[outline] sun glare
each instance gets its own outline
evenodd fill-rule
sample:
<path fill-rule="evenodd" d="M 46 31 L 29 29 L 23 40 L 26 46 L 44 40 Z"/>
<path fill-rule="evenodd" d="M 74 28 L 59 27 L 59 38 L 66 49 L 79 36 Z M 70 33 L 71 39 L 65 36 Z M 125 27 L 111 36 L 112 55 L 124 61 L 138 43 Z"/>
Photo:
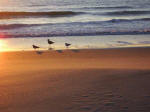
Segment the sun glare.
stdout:
<path fill-rule="evenodd" d="M 4 51 L 5 49 L 4 50 L 5 44 L 3 40 L 0 40 L 0 51 Z"/>

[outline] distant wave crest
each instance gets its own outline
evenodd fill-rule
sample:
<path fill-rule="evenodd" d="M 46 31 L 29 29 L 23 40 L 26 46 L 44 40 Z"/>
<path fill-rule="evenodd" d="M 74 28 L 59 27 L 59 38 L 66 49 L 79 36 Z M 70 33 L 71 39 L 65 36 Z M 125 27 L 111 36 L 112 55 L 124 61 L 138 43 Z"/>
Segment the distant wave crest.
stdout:
<path fill-rule="evenodd" d="M 137 15 L 150 14 L 150 11 L 116 11 L 112 12 L 106 12 L 107 15 Z"/>
<path fill-rule="evenodd" d="M 132 9 L 134 7 L 128 6 L 113 6 L 105 7 L 98 6 L 94 7 L 84 7 L 81 9 Z"/>
<path fill-rule="evenodd" d="M 4 19 L 17 18 L 33 17 L 44 17 L 42 16 L 51 17 L 56 17 L 67 16 L 71 16 L 80 14 L 81 12 L 66 11 L 53 11 L 51 12 L 0 12 L 0 19 Z"/>
<path fill-rule="evenodd" d="M 140 18 L 138 19 L 113 19 L 108 21 L 108 22 L 112 22 L 116 23 L 121 22 L 126 22 L 139 21 L 150 21 L 150 18 Z"/>

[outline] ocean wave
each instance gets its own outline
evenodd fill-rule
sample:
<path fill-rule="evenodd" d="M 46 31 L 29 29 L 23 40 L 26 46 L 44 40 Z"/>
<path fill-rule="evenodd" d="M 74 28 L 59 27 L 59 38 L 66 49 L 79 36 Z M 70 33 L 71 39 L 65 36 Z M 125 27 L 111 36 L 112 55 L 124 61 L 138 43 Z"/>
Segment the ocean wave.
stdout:
<path fill-rule="evenodd" d="M 150 18 L 143 18 L 140 20 L 149 21 L 150 21 Z"/>
<path fill-rule="evenodd" d="M 33 17 L 44 17 L 42 16 L 49 17 L 55 17 L 68 16 L 72 16 L 77 15 L 83 13 L 81 12 L 66 11 L 52 11 L 50 12 L 0 12 L 0 19 L 4 19 L 17 18 Z"/>
<path fill-rule="evenodd" d="M 55 33 L 33 33 L 29 34 L 31 33 L 25 34 L 7 34 L 3 33 L 3 36 L 0 36 L 0 38 L 22 38 L 26 37 L 24 38 L 33 37 L 44 37 L 42 38 L 47 37 L 56 37 L 61 36 L 59 37 L 68 36 L 91 36 L 106 35 L 144 35 L 142 34 L 146 35 L 146 34 L 150 35 L 150 30 L 145 30 L 141 31 L 143 30 L 137 31 L 139 30 L 135 30 L 133 31 L 97 31 L 93 32 L 92 30 L 92 32 L 88 31 L 82 32 L 69 32 L 71 31 L 67 32 L 63 32 L 57 33 L 59 32 Z"/>
<path fill-rule="evenodd" d="M 1 34 L 7 38 L 14 37 L 14 38 L 21 37 L 45 37 L 64 36 L 86 36 L 91 35 L 89 36 L 100 35 L 131 35 L 146 34 L 150 34 L 150 28 L 149 26 L 150 22 L 150 18 L 141 18 L 137 19 L 114 19 L 103 21 L 95 21 L 81 22 L 77 22 L 59 23 L 54 23 L 36 24 L 1 24 L 0 27 L 0 34 Z M 1 39 L 1 35 L 0 36 Z"/>
<path fill-rule="evenodd" d="M 132 9 L 134 7 L 128 6 L 115 6 L 103 7 L 98 6 L 94 7 L 84 7 L 80 9 Z"/>
<path fill-rule="evenodd" d="M 121 22 L 126 22 L 139 21 L 150 21 L 150 18 L 140 18 L 136 19 L 114 19 L 107 21 L 110 22 L 116 23 Z"/>
<path fill-rule="evenodd" d="M 127 22 L 131 23 L 129 22 L 144 21 L 150 21 L 150 18 L 140 18 L 138 19 L 114 19 L 103 21 L 96 21 L 82 22 L 75 22 L 61 23 L 52 23 L 38 24 L 0 24 L 0 30 L 8 30 L 27 27 L 29 28 L 30 27 L 45 26 L 58 25 L 56 26 L 63 25 L 69 25 L 67 26 L 72 25 L 72 26 L 75 25 L 73 26 L 78 25 L 89 25 L 87 24 L 93 25 L 91 24 L 96 25 L 106 23 L 110 24 L 108 23 L 115 23 L 113 24 L 117 23 L 115 24 L 120 23 Z"/>
<path fill-rule="evenodd" d="M 15 29 L 23 27 L 30 27 L 44 25 L 42 24 L 2 24 L 4 25 L 0 25 L 0 30 L 8 30 Z"/>
<path fill-rule="evenodd" d="M 150 11 L 116 11 L 112 12 L 106 12 L 106 15 L 137 15 L 150 14 Z"/>

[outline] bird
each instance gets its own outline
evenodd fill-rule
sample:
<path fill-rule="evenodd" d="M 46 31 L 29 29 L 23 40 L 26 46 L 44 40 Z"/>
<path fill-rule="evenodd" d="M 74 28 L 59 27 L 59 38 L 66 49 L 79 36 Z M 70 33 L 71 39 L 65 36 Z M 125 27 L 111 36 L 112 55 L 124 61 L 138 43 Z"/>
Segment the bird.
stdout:
<path fill-rule="evenodd" d="M 54 42 L 49 39 L 48 40 L 48 44 L 50 44 L 50 45 L 54 43 L 56 42 Z"/>
<path fill-rule="evenodd" d="M 69 43 L 65 43 L 66 48 L 67 48 L 72 44 Z"/>
<path fill-rule="evenodd" d="M 33 45 L 31 46 L 35 49 L 41 48 L 39 46 Z"/>
<path fill-rule="evenodd" d="M 53 49 L 51 48 L 51 44 L 52 44 L 56 43 L 52 41 L 49 39 L 47 40 L 49 45 L 50 45 L 50 48 L 48 49 Z"/>

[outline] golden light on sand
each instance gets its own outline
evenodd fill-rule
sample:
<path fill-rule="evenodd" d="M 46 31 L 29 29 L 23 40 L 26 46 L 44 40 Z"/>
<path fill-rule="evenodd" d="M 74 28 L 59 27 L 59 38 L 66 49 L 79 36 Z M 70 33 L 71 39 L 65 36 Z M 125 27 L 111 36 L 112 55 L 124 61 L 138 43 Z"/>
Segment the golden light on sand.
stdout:
<path fill-rule="evenodd" d="M 5 47 L 6 45 L 4 41 L 2 40 L 0 40 L 0 51 L 5 51 Z"/>

